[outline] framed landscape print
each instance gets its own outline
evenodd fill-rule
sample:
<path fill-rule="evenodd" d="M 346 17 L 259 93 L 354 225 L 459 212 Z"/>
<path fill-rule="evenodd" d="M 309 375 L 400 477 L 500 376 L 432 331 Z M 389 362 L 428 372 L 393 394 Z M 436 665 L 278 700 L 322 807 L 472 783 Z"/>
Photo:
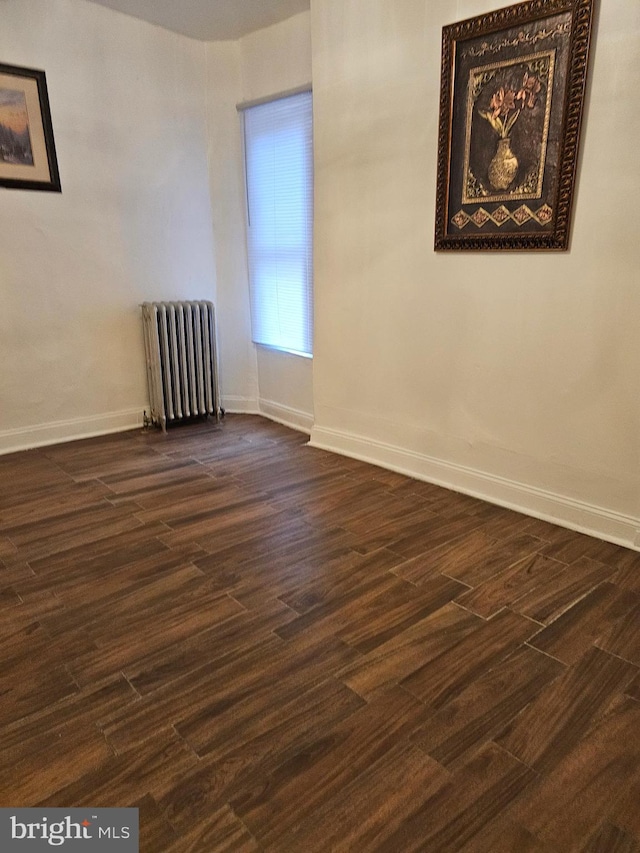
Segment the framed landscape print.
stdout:
<path fill-rule="evenodd" d="M 61 187 L 54 142 L 49 103 L 44 71 L 0 64 L 0 187 L 61 192 Z"/>
<path fill-rule="evenodd" d="M 591 32 L 594 0 L 528 0 L 513 6 L 442 28 L 442 62 L 435 239 L 435 250 L 567 249 Z"/>

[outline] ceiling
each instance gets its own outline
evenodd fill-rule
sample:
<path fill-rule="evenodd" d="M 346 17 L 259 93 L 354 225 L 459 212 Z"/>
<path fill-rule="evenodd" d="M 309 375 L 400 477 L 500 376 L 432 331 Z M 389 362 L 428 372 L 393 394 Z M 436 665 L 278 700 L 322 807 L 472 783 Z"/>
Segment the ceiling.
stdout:
<path fill-rule="evenodd" d="M 246 34 L 276 23 L 310 8 L 310 0 L 90 0 L 101 5 L 133 16 L 181 34 L 205 41 L 237 39 Z"/>

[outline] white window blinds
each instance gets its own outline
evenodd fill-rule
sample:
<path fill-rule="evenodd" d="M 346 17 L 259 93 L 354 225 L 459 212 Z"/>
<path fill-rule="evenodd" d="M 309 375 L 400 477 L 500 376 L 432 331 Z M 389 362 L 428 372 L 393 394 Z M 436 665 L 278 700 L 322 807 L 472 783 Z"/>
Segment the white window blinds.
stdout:
<path fill-rule="evenodd" d="M 248 247 L 253 339 L 255 343 L 304 354 L 311 354 L 313 342 L 313 170 L 312 97 L 310 91 L 247 108 L 243 114 L 244 121 L 248 222 Z"/>

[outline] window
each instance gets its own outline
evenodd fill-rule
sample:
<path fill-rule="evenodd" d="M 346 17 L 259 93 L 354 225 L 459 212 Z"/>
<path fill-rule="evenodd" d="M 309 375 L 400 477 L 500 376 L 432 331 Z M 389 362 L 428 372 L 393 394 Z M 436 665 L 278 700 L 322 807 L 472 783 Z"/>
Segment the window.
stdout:
<path fill-rule="evenodd" d="M 312 266 L 313 184 L 312 99 L 309 91 L 244 109 L 244 128 L 247 196 L 248 250 L 253 342 L 297 353 L 311 355 L 313 342 L 313 270 Z"/>

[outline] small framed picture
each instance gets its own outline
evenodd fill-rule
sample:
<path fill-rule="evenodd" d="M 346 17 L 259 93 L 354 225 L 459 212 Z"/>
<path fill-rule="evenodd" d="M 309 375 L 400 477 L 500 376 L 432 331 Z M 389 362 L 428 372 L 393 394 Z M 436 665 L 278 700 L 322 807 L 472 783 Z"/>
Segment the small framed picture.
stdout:
<path fill-rule="evenodd" d="M 0 64 L 0 187 L 60 192 L 61 189 L 45 75 L 45 71 Z"/>
<path fill-rule="evenodd" d="M 530 0 L 443 28 L 435 245 L 435 250 L 568 249 L 568 244 L 592 23 L 592 0 Z"/>

